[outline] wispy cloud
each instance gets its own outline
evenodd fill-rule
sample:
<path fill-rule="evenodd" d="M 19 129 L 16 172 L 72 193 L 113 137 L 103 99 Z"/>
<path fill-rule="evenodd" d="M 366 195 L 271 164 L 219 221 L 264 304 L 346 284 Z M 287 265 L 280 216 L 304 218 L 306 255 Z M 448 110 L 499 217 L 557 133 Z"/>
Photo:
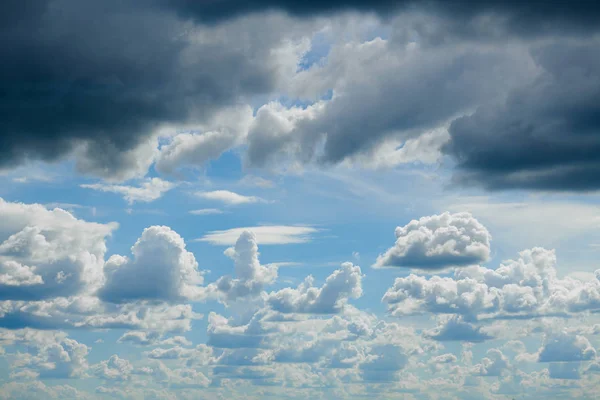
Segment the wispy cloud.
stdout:
<path fill-rule="evenodd" d="M 206 209 L 201 209 L 193 210 L 189 211 L 190 214 L 195 215 L 211 215 L 222 214 L 225 212 L 224 211 L 219 209 L 213 208 L 204 208 Z"/>
<path fill-rule="evenodd" d="M 142 183 L 139 187 L 124 185 L 91 184 L 82 184 L 81 187 L 100 191 L 121 194 L 128 203 L 132 204 L 135 202 L 151 202 L 161 197 L 162 195 L 176 186 L 176 184 L 157 178 L 151 178 Z"/>
<path fill-rule="evenodd" d="M 243 231 L 252 231 L 256 236 L 257 242 L 262 245 L 290 244 L 305 243 L 310 242 L 312 238 L 311 234 L 318 232 L 318 229 L 310 226 L 291 226 L 280 225 L 276 226 L 267 226 L 247 227 L 235 228 L 226 230 L 212 231 L 195 241 L 207 242 L 214 245 L 233 245 Z"/>
<path fill-rule="evenodd" d="M 254 203 L 263 202 L 267 201 L 259 197 L 253 196 L 247 196 L 243 195 L 233 192 L 225 190 L 216 190 L 218 191 L 202 192 L 196 192 L 195 195 L 201 198 L 209 200 L 216 201 L 229 205 L 236 205 Z"/>

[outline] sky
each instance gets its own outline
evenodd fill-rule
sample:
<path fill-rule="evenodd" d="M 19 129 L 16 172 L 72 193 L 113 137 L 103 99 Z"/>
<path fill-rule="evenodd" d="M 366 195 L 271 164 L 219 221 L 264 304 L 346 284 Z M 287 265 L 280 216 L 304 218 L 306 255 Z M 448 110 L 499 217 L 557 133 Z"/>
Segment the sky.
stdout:
<path fill-rule="evenodd" d="M 600 6 L 590 0 L 558 1 L 280 0 L 105 0 L 3 0 L 0 7 L 0 399 L 162 399 L 166 400 L 275 399 L 595 399 L 600 382 Z"/>

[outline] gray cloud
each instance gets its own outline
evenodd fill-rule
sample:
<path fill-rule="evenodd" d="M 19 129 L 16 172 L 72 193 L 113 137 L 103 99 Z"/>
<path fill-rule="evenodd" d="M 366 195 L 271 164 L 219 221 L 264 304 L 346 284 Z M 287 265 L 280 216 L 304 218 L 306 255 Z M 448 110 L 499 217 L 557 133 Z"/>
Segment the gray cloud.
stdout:
<path fill-rule="evenodd" d="M 224 106 L 238 103 L 243 96 L 268 93 L 276 87 L 278 79 L 287 71 L 282 59 L 286 54 L 270 52 L 294 34 L 292 26 L 281 17 L 266 17 L 259 23 L 251 19 L 211 28 L 196 26 L 186 18 L 152 6 L 153 2 L 109 0 L 101 4 L 89 1 L 58 0 L 38 1 L 26 7 L 15 1 L 2 2 L 0 13 L 8 21 L 0 26 L 0 56 L 5 60 L 0 67 L 1 125 L 0 146 L 2 150 L 0 168 L 10 167 L 28 160 L 54 161 L 77 149 L 80 169 L 106 178 L 126 179 L 145 171 L 135 160 L 141 153 L 135 149 L 146 144 L 155 130 L 166 124 L 186 124 L 203 121 L 213 112 Z M 152 155 L 152 148 L 143 151 L 147 159 Z M 92 15 L 95 23 L 87 23 Z"/>
<path fill-rule="evenodd" d="M 451 138 L 443 150 L 455 159 L 459 169 L 457 181 L 468 184 L 478 184 L 490 189 L 507 189 L 523 188 L 528 189 L 585 191 L 600 189 L 600 55 L 600 41 L 595 40 L 585 43 L 562 42 L 535 48 L 530 52 L 541 72 L 537 77 L 528 84 L 511 92 L 505 102 L 492 106 L 481 107 L 472 115 L 459 118 L 452 123 L 449 131 Z"/>

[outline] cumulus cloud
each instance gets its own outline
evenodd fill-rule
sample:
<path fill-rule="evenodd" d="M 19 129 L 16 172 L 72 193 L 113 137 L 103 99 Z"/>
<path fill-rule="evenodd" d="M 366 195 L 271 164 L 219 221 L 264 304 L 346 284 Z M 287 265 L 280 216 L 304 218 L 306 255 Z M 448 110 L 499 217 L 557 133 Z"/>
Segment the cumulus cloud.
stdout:
<path fill-rule="evenodd" d="M 509 359 L 498 349 L 491 349 L 486 352 L 486 356 L 482 359 L 480 364 L 475 365 L 473 368 L 474 373 L 481 376 L 501 376 L 506 373 L 511 367 Z"/>
<path fill-rule="evenodd" d="M 538 360 L 540 362 L 571 362 L 593 360 L 596 356 L 596 350 L 584 336 L 576 335 L 570 335 L 563 332 L 559 334 L 547 337 L 543 346 L 540 350 Z"/>
<path fill-rule="evenodd" d="M 63 332 L 39 332 L 28 330 L 19 330 L 3 340 L 9 339 L 11 342 L 27 345 L 28 351 L 24 353 L 17 353 L 11 368 L 16 371 L 44 379 L 61 379 L 85 376 L 88 367 L 87 358 L 89 348 L 85 345 L 67 337 Z"/>
<path fill-rule="evenodd" d="M 320 314 L 339 313 L 350 298 L 359 298 L 362 294 L 362 274 L 359 266 L 355 266 L 351 263 L 343 263 L 341 268 L 332 273 L 326 280 L 323 286 L 319 288 L 314 286 L 314 278 L 311 276 L 307 277 L 296 289 L 290 288 L 285 288 L 278 291 L 270 293 L 267 301 L 271 308 L 282 313 L 309 313 Z"/>
<path fill-rule="evenodd" d="M 130 204 L 137 202 L 151 202 L 160 198 L 163 194 L 177 186 L 175 184 L 158 178 L 150 178 L 145 181 L 139 187 L 123 185 L 91 184 L 82 184 L 81 187 L 100 191 L 121 194 L 126 201 Z"/>
<path fill-rule="evenodd" d="M 534 248 L 520 252 L 518 259 L 505 261 L 495 270 L 477 266 L 456 270 L 453 277 L 434 276 L 429 278 L 412 274 L 404 278 L 397 278 L 394 284 L 385 294 L 382 301 L 388 304 L 390 312 L 396 316 L 429 312 L 434 313 L 462 315 L 470 319 L 507 318 L 533 318 L 541 316 L 567 316 L 571 314 L 598 309 L 600 305 L 600 281 L 596 279 L 584 281 L 567 277 L 561 279 L 557 276 L 555 251 L 541 248 Z"/>
<path fill-rule="evenodd" d="M 318 232 L 318 229 L 310 226 L 296 226 L 274 225 L 272 226 L 266 226 L 246 227 L 210 232 L 196 240 L 210 243 L 214 245 L 231 245 L 235 244 L 240 235 L 247 231 L 255 235 L 256 242 L 262 245 L 289 244 L 302 243 L 308 242 L 312 239 L 311 234 Z"/>
<path fill-rule="evenodd" d="M 237 240 L 234 248 L 225 252 L 234 262 L 235 277 L 228 276 L 224 276 L 218 279 L 215 284 L 209 286 L 208 290 L 215 290 L 220 294 L 228 301 L 233 301 L 247 297 L 255 297 L 262 293 L 265 286 L 274 283 L 277 277 L 277 266 L 264 266 L 260 264 L 259 259 L 258 247 L 255 235 L 250 231 L 244 231 Z"/>
<path fill-rule="evenodd" d="M 118 225 L 114 223 L 106 224 L 92 223 L 77 219 L 71 213 L 58 208 L 51 210 L 36 204 L 30 205 L 10 202 L 0 199 L 0 218 L 3 222 L 0 228 L 0 298 L 7 300 L 36 300 L 59 296 L 68 296 L 91 291 L 98 287 L 102 282 L 102 265 L 106 247 L 105 240 Z"/>
<path fill-rule="evenodd" d="M 103 361 L 91 367 L 94 375 L 101 379 L 112 381 L 124 381 L 130 379 L 133 371 L 133 367 L 129 361 L 120 357 L 116 354 L 111 356 L 108 360 Z"/>
<path fill-rule="evenodd" d="M 445 321 L 441 321 L 437 328 L 424 332 L 425 336 L 437 341 L 446 342 L 457 341 L 472 342 L 476 343 L 485 341 L 493 338 L 493 337 L 484 332 L 481 327 L 476 326 L 470 323 L 463 321 L 460 317 L 454 316 Z"/>
<path fill-rule="evenodd" d="M 100 298 L 115 303 L 140 300 L 161 300 L 171 302 L 176 302 L 201 297 L 203 279 L 194 255 L 186 250 L 183 238 L 167 226 L 153 226 L 145 229 L 141 236 L 132 248 L 133 259 L 118 255 L 113 255 L 106 263 L 104 267 L 106 278 L 106 283 L 100 291 Z"/>
<path fill-rule="evenodd" d="M 395 233 L 397 238 L 395 245 L 377 259 L 374 267 L 408 267 L 426 270 L 436 270 L 450 267 L 471 265 L 487 261 L 489 257 L 491 236 L 485 227 L 469 213 L 461 213 L 451 214 L 447 212 L 440 215 L 425 217 L 412 221 L 403 227 L 397 227 Z"/>

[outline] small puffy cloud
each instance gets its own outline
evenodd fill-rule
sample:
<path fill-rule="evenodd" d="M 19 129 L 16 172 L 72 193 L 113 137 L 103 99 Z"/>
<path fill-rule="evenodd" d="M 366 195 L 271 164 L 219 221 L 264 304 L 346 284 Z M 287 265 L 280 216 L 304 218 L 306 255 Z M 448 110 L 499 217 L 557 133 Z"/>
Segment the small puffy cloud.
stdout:
<path fill-rule="evenodd" d="M 214 245 L 234 245 L 241 234 L 246 231 L 252 232 L 255 235 L 257 243 L 263 245 L 288 244 L 293 244 L 309 242 L 311 239 L 311 234 L 318 232 L 318 229 L 308 226 L 295 226 L 276 225 L 272 226 L 263 226 L 236 228 L 225 230 L 209 232 L 197 241 L 207 242 Z"/>
<path fill-rule="evenodd" d="M 103 361 L 91 367 L 93 375 L 101 379 L 115 381 L 122 381 L 130 379 L 130 376 L 134 368 L 128 360 L 121 358 L 116 354 L 111 356 L 108 360 Z"/>
<path fill-rule="evenodd" d="M 141 236 L 132 248 L 133 259 L 114 254 L 105 264 L 106 283 L 99 292 L 100 297 L 106 301 L 118 303 L 140 300 L 159 300 L 171 302 L 176 302 L 186 299 L 194 299 L 201 295 L 203 278 L 198 269 L 198 265 L 193 254 L 187 251 L 183 238 L 167 226 L 153 226 L 145 229 Z"/>
<path fill-rule="evenodd" d="M 260 264 L 257 242 L 254 234 L 249 231 L 244 231 L 237 240 L 234 248 L 227 250 L 226 254 L 233 259 L 235 267 L 235 278 L 228 276 L 224 276 L 218 279 L 216 283 L 209 286 L 209 289 L 215 290 L 224 297 L 228 301 L 234 301 L 241 298 L 258 296 L 263 290 L 265 286 L 274 283 L 277 277 L 277 266 L 264 266 Z"/>
<path fill-rule="evenodd" d="M 491 235 L 483 225 L 469 213 L 461 213 L 451 214 L 447 212 L 440 215 L 435 215 L 414 220 L 403 227 L 397 227 L 395 233 L 397 238 L 395 245 L 377 259 L 374 267 L 406 267 L 427 270 L 437 270 L 452 267 L 458 267 L 476 264 L 487 261 L 490 255 L 490 247 Z"/>
<path fill-rule="evenodd" d="M 481 363 L 474 366 L 473 368 L 475 375 L 486 376 L 501 376 L 511 367 L 510 363 L 508 359 L 500 350 L 496 349 L 489 349 L 486 354 L 487 356 L 482 359 Z"/>
<path fill-rule="evenodd" d="M 172 189 L 176 186 L 176 184 L 157 178 L 149 178 L 139 186 L 116 185 L 104 184 L 82 184 L 81 187 L 100 191 L 121 194 L 128 203 L 132 204 L 136 202 L 151 202 L 160 198 L 163 194 Z"/>
<path fill-rule="evenodd" d="M 481 330 L 482 328 L 466 322 L 456 316 L 454 316 L 442 322 L 438 327 L 424 332 L 424 336 L 434 340 L 443 342 L 448 341 L 457 341 L 472 342 L 476 343 L 485 341 L 494 338 Z"/>
<path fill-rule="evenodd" d="M 269 294 L 267 301 L 271 308 L 282 313 L 311 313 L 318 314 L 339 313 L 350 298 L 359 298 L 362 294 L 362 274 L 359 266 L 355 266 L 351 263 L 343 263 L 341 268 L 332 273 L 326 280 L 324 284 L 321 288 L 314 287 L 314 279 L 310 276 L 306 278 L 304 282 L 295 289 L 291 288 L 285 288 Z"/>
<path fill-rule="evenodd" d="M 238 205 L 265 202 L 265 200 L 259 197 L 253 196 L 247 196 L 236 193 L 231 191 L 225 190 L 215 190 L 217 191 L 203 192 L 196 192 L 195 195 L 200 198 L 213 201 L 220 202 L 226 205 Z"/>
<path fill-rule="evenodd" d="M 547 337 L 544 344 L 540 350 L 538 360 L 540 362 L 572 362 L 593 360 L 596 356 L 596 350 L 584 336 L 576 335 L 570 335 L 563 332 L 558 335 Z"/>

